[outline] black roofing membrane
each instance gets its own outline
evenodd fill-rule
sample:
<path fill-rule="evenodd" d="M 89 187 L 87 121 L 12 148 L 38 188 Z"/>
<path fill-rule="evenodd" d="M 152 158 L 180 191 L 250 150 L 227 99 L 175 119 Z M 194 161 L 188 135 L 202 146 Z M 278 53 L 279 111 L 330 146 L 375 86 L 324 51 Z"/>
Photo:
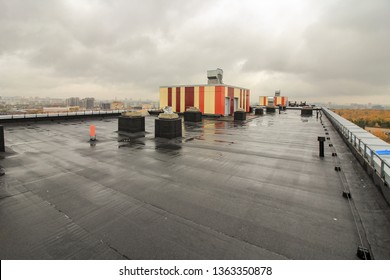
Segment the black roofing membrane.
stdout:
<path fill-rule="evenodd" d="M 301 117 L 299 111 L 288 111 L 280 114 L 248 116 L 246 121 L 233 122 L 232 118 L 204 119 L 199 123 L 183 123 L 183 138 L 170 139 L 154 138 L 154 117 L 148 116 L 145 121 L 146 133 L 136 134 L 118 132 L 117 118 L 106 120 L 78 120 L 5 126 L 6 153 L 1 154 L 1 164 L 6 174 L 0 177 L 0 259 L 357 259 L 356 250 L 361 243 L 373 251 L 373 256 L 378 259 L 390 259 L 390 235 L 389 208 L 361 168 L 351 158 L 351 154 L 324 116 L 331 139 L 325 142 L 325 157 L 320 159 L 317 138 L 326 134 L 317 117 Z M 334 163 L 328 143 L 333 143 L 338 152 L 343 168 L 349 172 L 346 176 L 358 191 L 351 188 L 352 202 L 342 197 L 343 185 L 339 175 L 334 169 Z M 89 141 L 89 127 L 92 123 L 96 128 L 96 142 Z M 359 182 L 364 183 L 364 190 L 359 188 Z"/>

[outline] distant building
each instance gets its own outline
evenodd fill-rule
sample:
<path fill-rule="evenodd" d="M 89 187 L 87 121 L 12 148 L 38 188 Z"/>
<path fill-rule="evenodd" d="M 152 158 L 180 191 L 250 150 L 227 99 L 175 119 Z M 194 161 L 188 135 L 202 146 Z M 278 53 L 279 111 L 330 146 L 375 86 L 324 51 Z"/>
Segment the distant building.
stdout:
<path fill-rule="evenodd" d="M 75 112 L 79 111 L 80 107 L 78 106 L 71 106 L 69 107 L 68 108 L 69 112 Z"/>
<path fill-rule="evenodd" d="M 94 98 L 85 98 L 81 100 L 81 107 L 82 107 L 88 110 L 92 110 L 94 108 L 94 104 L 95 100 Z"/>
<path fill-rule="evenodd" d="M 75 106 L 80 106 L 80 99 L 77 97 L 73 97 L 66 99 L 66 106 L 70 107 Z"/>
<path fill-rule="evenodd" d="M 43 107 L 43 113 L 53 113 L 68 112 L 69 110 L 69 108 L 67 107 Z"/>
<path fill-rule="evenodd" d="M 124 103 L 119 101 L 113 101 L 111 104 L 111 105 L 110 109 L 113 110 L 123 110 L 124 108 Z"/>
<path fill-rule="evenodd" d="M 150 109 L 154 106 L 152 104 L 142 104 L 142 109 Z"/>
<path fill-rule="evenodd" d="M 380 110 L 383 110 L 385 108 L 381 105 L 374 105 L 373 104 L 372 109 Z"/>
<path fill-rule="evenodd" d="M 111 103 L 101 103 L 100 106 L 101 109 L 104 110 L 110 110 L 111 108 Z"/>
<path fill-rule="evenodd" d="M 249 113 L 250 99 L 250 89 L 226 85 L 222 83 L 223 73 L 222 69 L 220 69 L 207 71 L 208 84 L 198 85 L 170 86 L 160 86 L 160 108 L 167 106 L 171 106 L 174 112 L 185 112 L 190 107 L 197 107 L 203 114 L 222 115 L 233 115 L 235 110 L 242 109 Z"/>

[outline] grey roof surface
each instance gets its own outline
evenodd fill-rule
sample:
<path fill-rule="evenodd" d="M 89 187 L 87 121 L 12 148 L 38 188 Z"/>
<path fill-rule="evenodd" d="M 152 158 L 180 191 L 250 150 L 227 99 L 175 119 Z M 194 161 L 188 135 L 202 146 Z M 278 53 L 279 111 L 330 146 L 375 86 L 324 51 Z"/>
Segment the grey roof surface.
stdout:
<path fill-rule="evenodd" d="M 352 202 L 342 197 L 343 180 L 334 169 L 334 159 L 330 156 L 331 150 L 325 141 L 325 158 L 319 158 L 317 136 L 324 136 L 324 129 L 316 117 L 302 118 L 299 111 L 251 117 L 249 121 L 239 122 L 204 119 L 202 123 L 183 123 L 183 137 L 173 140 L 154 138 L 154 117 L 146 117 L 146 135 L 140 138 L 124 133 L 118 133 L 117 119 L 72 121 L 5 126 L 6 153 L 0 154 L 0 165 L 5 168 L 6 174 L 0 178 L 0 259 L 276 259 L 356 259 L 357 245 L 371 246 L 375 258 L 390 259 L 389 240 L 390 233 L 389 208 L 359 165 L 350 158 L 351 154 L 326 119 L 331 139 L 337 148 L 343 169 L 349 170 L 346 178 L 351 185 Z M 98 142 L 92 147 L 89 141 L 89 124 L 95 124 Z"/>

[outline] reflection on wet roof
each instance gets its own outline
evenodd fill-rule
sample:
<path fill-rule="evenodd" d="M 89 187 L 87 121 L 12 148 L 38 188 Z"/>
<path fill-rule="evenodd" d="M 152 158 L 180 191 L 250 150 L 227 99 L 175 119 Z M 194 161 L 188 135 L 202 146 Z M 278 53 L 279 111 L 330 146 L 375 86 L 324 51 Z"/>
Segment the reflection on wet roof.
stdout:
<path fill-rule="evenodd" d="M 341 195 L 344 183 L 334 168 L 334 161 L 326 145 L 325 158 L 319 158 L 317 137 L 325 134 L 318 118 L 302 118 L 299 111 L 288 111 L 281 114 L 250 116 L 246 122 L 235 122 L 231 120 L 205 119 L 200 123 L 183 123 L 183 137 L 169 140 L 154 137 L 154 117 L 146 117 L 146 132 L 135 134 L 119 132 L 117 119 L 111 119 L 6 125 L 5 132 L 7 150 L 1 162 L 7 173 L 0 178 L 0 255 L 2 259 L 254 259 L 356 259 L 356 248 L 361 244 L 372 249 L 375 258 L 390 258 L 388 238 L 390 232 L 388 207 L 367 176 L 352 159 L 352 155 L 326 118 L 324 122 L 329 128 L 331 141 L 338 150 L 354 200 L 352 204 Z M 92 123 L 96 126 L 96 144 L 89 143 L 89 127 Z"/>

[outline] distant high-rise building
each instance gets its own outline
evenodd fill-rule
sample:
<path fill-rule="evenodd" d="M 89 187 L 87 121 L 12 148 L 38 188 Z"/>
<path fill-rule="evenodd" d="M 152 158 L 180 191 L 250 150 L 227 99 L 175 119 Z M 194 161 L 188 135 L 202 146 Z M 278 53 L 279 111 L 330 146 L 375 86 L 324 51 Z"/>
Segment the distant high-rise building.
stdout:
<path fill-rule="evenodd" d="M 86 109 L 93 109 L 94 107 L 94 98 L 86 98 Z"/>
<path fill-rule="evenodd" d="M 104 110 L 110 110 L 111 108 L 111 103 L 101 103 L 100 106 L 101 109 Z"/>
<path fill-rule="evenodd" d="M 77 97 L 72 97 L 67 99 L 66 100 L 66 106 L 70 107 L 75 106 L 79 106 L 80 104 L 80 99 Z"/>
<path fill-rule="evenodd" d="M 81 106 L 88 110 L 92 110 L 94 107 L 94 103 L 95 99 L 93 98 L 85 98 L 81 100 Z"/>

